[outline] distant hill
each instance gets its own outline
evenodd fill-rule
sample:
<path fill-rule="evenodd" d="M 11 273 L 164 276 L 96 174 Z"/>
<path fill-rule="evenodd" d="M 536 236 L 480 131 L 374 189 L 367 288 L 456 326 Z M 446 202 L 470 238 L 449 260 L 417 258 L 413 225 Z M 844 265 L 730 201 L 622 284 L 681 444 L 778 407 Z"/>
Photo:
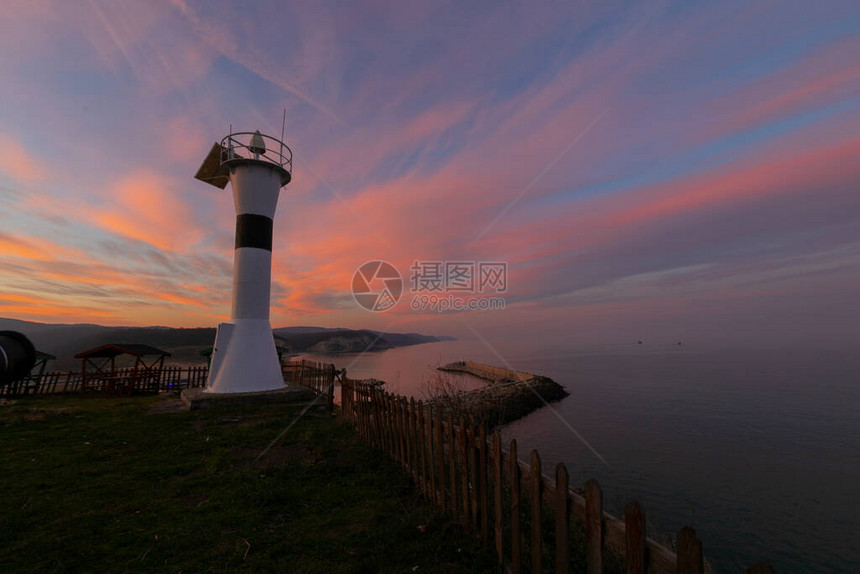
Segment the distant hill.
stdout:
<path fill-rule="evenodd" d="M 172 353 L 171 362 L 205 362 L 198 351 L 211 347 L 215 336 L 216 328 L 174 328 L 158 326 L 148 327 L 114 327 L 91 324 L 49 324 L 0 318 L 0 330 L 15 330 L 23 333 L 32 340 L 38 350 L 57 356 L 57 360 L 49 363 L 49 369 L 79 369 L 79 361 L 72 358 L 76 353 L 109 343 L 139 343 L 151 345 Z M 332 354 L 383 350 L 389 348 L 455 339 L 451 337 L 440 337 L 411 333 L 385 333 L 369 330 L 359 330 L 306 326 L 276 328 L 273 332 L 280 339 L 279 344 L 292 353 L 310 353 Z"/>

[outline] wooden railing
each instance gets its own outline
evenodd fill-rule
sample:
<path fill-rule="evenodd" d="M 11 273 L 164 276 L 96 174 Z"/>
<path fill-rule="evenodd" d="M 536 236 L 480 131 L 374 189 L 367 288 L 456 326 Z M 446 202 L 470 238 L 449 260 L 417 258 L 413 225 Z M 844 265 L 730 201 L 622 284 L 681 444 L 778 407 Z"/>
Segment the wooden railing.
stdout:
<path fill-rule="evenodd" d="M 283 370 L 284 379 L 287 384 L 298 384 L 312 389 L 323 399 L 330 410 L 333 406 L 334 396 L 334 385 L 337 372 L 333 364 L 327 364 L 303 359 L 298 361 L 292 361 L 284 365 Z"/>
<path fill-rule="evenodd" d="M 25 378 L 0 388 L 0 395 L 5 395 L 9 397 L 42 394 L 63 394 L 80 392 L 82 379 L 80 373 L 55 371 L 46 373 L 40 376 Z"/>
<path fill-rule="evenodd" d="M 207 365 L 187 367 L 168 366 L 152 371 L 135 371 L 133 367 L 118 369 L 112 374 L 87 374 L 86 394 L 106 394 L 111 395 L 135 392 L 163 392 L 205 387 L 209 371 Z M 57 372 L 46 373 L 39 377 L 26 378 L 6 386 L 0 387 L 0 397 L 14 397 L 30 395 L 82 394 L 82 377 L 80 372 Z M 309 387 L 317 393 L 329 408 L 333 406 L 334 390 L 334 383 L 337 372 L 333 365 L 304 360 L 288 362 L 283 365 L 283 373 L 286 384 L 294 383 Z"/>
<path fill-rule="evenodd" d="M 168 366 L 152 371 L 135 370 L 131 367 L 118 369 L 112 374 L 88 374 L 86 392 L 95 394 L 104 393 L 111 387 L 115 389 L 121 387 L 130 388 L 137 391 L 147 391 L 152 392 L 178 390 L 189 388 L 197 388 L 205 386 L 208 373 L 208 366 L 186 367 L 172 367 Z M 15 396 L 61 394 L 73 394 L 82 392 L 82 376 L 80 372 L 57 372 L 46 373 L 39 377 L 26 378 L 0 389 L 0 393 L 10 397 Z"/>
<path fill-rule="evenodd" d="M 450 412 L 385 392 L 378 387 L 343 378 L 341 400 L 342 414 L 352 421 L 360 436 L 385 451 L 401 464 L 423 494 L 436 505 L 463 521 L 480 539 L 494 546 L 499 566 L 514 572 L 557 572 L 585 571 L 590 574 L 613 570 L 637 574 L 704 573 L 705 569 L 702 546 L 693 529 L 686 526 L 677 533 L 673 549 L 646 536 L 644 511 L 636 500 L 627 504 L 624 517 L 619 519 L 603 510 L 603 493 L 596 480 L 588 480 L 583 491 L 571 488 L 567 467 L 562 463 L 557 464 L 554 478 L 543 474 L 540 454 L 533 450 L 527 463 L 519 460 L 516 439 L 504 449 L 498 429 L 488 438 L 485 425 L 461 417 L 455 422 Z M 757 564 L 746 571 L 750 574 L 764 574 L 772 572 L 766 564 Z"/>

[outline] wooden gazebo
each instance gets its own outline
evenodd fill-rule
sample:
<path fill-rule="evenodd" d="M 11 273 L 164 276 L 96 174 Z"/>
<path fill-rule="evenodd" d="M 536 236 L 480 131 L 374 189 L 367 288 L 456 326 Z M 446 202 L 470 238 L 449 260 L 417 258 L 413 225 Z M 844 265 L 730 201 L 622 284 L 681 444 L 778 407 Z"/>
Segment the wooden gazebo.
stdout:
<path fill-rule="evenodd" d="M 137 391 L 157 392 L 165 357 L 170 357 L 170 353 L 145 344 L 108 344 L 76 354 L 74 358 L 82 360 L 81 380 L 81 393 L 100 391 L 106 395 L 130 394 Z M 129 355 L 135 358 L 133 367 L 116 369 L 116 358 L 121 355 Z"/>

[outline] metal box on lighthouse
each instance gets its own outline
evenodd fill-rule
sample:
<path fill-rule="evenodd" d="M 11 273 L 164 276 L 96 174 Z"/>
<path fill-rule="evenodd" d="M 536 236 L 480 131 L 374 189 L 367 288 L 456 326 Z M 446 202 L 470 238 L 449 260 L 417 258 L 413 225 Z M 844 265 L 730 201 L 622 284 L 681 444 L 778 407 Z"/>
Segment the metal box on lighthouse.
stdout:
<path fill-rule="evenodd" d="M 232 188 L 236 214 L 233 287 L 231 321 L 218 326 L 207 384 L 206 392 L 217 393 L 256 392 L 284 389 L 284 382 L 280 363 L 276 350 L 269 317 L 270 302 L 273 220 L 281 188 L 292 180 L 292 152 L 281 140 L 257 132 L 233 132 L 214 145 L 195 177 L 223 190 L 229 181 Z"/>

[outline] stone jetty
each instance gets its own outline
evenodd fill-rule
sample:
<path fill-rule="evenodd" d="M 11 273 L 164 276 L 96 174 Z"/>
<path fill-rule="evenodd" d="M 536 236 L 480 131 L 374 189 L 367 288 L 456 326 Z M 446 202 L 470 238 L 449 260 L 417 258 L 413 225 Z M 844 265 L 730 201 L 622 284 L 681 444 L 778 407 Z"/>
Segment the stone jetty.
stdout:
<path fill-rule="evenodd" d="M 459 361 L 437 368 L 441 371 L 463 373 L 480 378 L 488 383 L 485 387 L 472 391 L 457 391 L 450 389 L 443 389 L 429 402 L 452 412 L 454 416 L 474 416 L 476 420 L 483 420 L 491 427 L 505 424 L 523 417 L 537 409 L 564 398 L 569 394 L 562 386 L 547 377 L 470 361 Z"/>

